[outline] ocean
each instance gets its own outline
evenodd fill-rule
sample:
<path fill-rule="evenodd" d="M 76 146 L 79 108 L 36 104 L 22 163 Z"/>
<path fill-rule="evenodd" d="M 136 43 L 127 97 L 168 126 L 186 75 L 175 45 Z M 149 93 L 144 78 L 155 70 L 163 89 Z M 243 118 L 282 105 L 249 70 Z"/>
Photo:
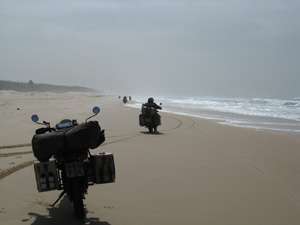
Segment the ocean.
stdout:
<path fill-rule="evenodd" d="M 156 104 L 162 103 L 163 111 L 176 114 L 180 114 L 214 120 L 221 124 L 226 124 L 232 126 L 251 128 L 262 130 L 268 130 L 278 132 L 300 135 L 300 97 L 290 98 L 243 98 L 221 97 L 185 97 L 181 98 L 167 97 L 154 97 Z M 134 96 L 132 100 L 128 106 L 138 108 L 140 108 L 142 103 L 147 102 L 148 97 L 138 96 Z"/>

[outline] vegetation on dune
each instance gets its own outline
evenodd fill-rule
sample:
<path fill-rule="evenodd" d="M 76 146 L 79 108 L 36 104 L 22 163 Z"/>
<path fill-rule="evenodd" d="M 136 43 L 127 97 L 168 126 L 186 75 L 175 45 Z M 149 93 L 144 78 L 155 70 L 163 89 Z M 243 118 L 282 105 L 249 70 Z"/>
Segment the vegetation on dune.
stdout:
<path fill-rule="evenodd" d="M 77 86 L 67 86 L 55 85 L 39 83 L 34 83 L 31 79 L 28 83 L 22 82 L 17 82 L 0 80 L 0 90 L 11 90 L 19 92 L 52 92 L 56 93 L 77 92 L 82 92 L 97 93 L 102 92 L 102 91 L 90 88 Z"/>

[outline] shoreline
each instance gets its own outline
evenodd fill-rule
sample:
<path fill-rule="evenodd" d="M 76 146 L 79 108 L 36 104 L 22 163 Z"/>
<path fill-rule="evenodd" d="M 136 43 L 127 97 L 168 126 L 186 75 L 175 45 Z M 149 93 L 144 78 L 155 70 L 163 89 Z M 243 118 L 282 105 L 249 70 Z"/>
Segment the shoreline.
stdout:
<path fill-rule="evenodd" d="M 217 123 L 231 126 L 236 127 L 247 128 L 251 129 L 267 131 L 279 133 L 296 135 L 300 136 L 300 119 L 288 119 L 272 117 L 248 115 L 229 112 L 225 112 L 213 110 L 203 109 L 194 109 L 192 108 L 188 109 L 184 109 L 173 107 L 167 106 L 165 109 L 163 104 L 163 108 L 162 112 L 186 116 L 192 116 L 190 117 L 205 119 L 217 122 Z M 134 108 L 141 108 L 136 105 L 142 103 L 133 101 L 128 103 L 128 106 Z"/>
<path fill-rule="evenodd" d="M 162 125 L 158 127 L 159 134 L 151 134 L 138 124 L 139 109 L 127 107 L 116 96 L 50 95 L 40 95 L 28 96 L 17 95 L 1 97 L 1 112 L 0 119 L 3 125 L 0 129 L 1 146 L 15 146 L 11 148 L 0 149 L 0 170 L 21 166 L 35 159 L 31 152 L 31 146 L 20 146 L 30 142 L 34 132 L 39 126 L 29 119 L 33 113 L 39 114 L 40 120 L 50 121 L 52 125 L 64 118 L 77 119 L 80 123 L 92 114 L 92 108 L 97 104 L 102 111 L 94 118 L 105 131 L 106 141 L 90 153 L 109 152 L 114 153 L 116 166 L 116 183 L 90 186 L 84 202 L 88 215 L 82 224 L 125 225 L 145 225 L 162 224 L 166 225 L 199 224 L 229 225 L 252 224 L 277 225 L 287 224 L 294 225 L 300 224 L 300 176 L 299 153 L 300 140 L 299 136 L 258 130 L 221 125 L 213 121 L 187 116 L 172 114 L 161 111 Z M 48 225 L 52 224 L 65 225 L 79 223 L 74 217 L 73 208 L 66 196 L 54 208 L 49 206 L 57 199 L 60 191 L 38 193 L 32 166 L 26 166 L 1 179 L 0 186 L 0 219 L 3 224 L 25 225 L 34 224 Z"/>

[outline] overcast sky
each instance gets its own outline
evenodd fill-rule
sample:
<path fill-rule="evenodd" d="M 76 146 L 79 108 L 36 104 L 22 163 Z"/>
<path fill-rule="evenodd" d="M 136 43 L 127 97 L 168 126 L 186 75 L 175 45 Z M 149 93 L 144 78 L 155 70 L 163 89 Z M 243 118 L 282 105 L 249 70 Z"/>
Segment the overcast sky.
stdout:
<path fill-rule="evenodd" d="M 122 94 L 178 95 L 193 96 L 197 95 L 275 97 L 300 96 L 300 0 L 294 0 L 50 0 L 0 0 L 0 80 L 5 80 L 41 83 L 84 86 Z"/>

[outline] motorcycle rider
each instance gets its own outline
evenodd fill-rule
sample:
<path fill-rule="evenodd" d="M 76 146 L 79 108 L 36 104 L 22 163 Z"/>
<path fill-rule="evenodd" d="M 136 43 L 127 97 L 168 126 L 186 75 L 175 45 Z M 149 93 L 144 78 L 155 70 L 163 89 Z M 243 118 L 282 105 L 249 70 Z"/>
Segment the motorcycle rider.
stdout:
<path fill-rule="evenodd" d="M 142 114 L 140 114 L 139 119 L 140 126 L 146 126 L 151 134 L 153 131 L 157 132 L 157 126 L 161 125 L 161 118 L 159 114 L 158 113 L 158 109 L 162 109 L 163 108 L 155 103 L 153 98 L 151 96 L 149 99 L 148 97 L 148 102 L 142 105 Z"/>
<path fill-rule="evenodd" d="M 124 104 L 127 103 L 127 97 L 125 95 L 123 98 L 123 102 Z"/>
<path fill-rule="evenodd" d="M 157 110 L 158 109 L 162 109 L 162 107 L 158 105 L 154 102 L 154 98 L 150 97 L 149 99 L 148 97 L 148 102 L 144 104 L 146 107 L 153 107 Z"/>

